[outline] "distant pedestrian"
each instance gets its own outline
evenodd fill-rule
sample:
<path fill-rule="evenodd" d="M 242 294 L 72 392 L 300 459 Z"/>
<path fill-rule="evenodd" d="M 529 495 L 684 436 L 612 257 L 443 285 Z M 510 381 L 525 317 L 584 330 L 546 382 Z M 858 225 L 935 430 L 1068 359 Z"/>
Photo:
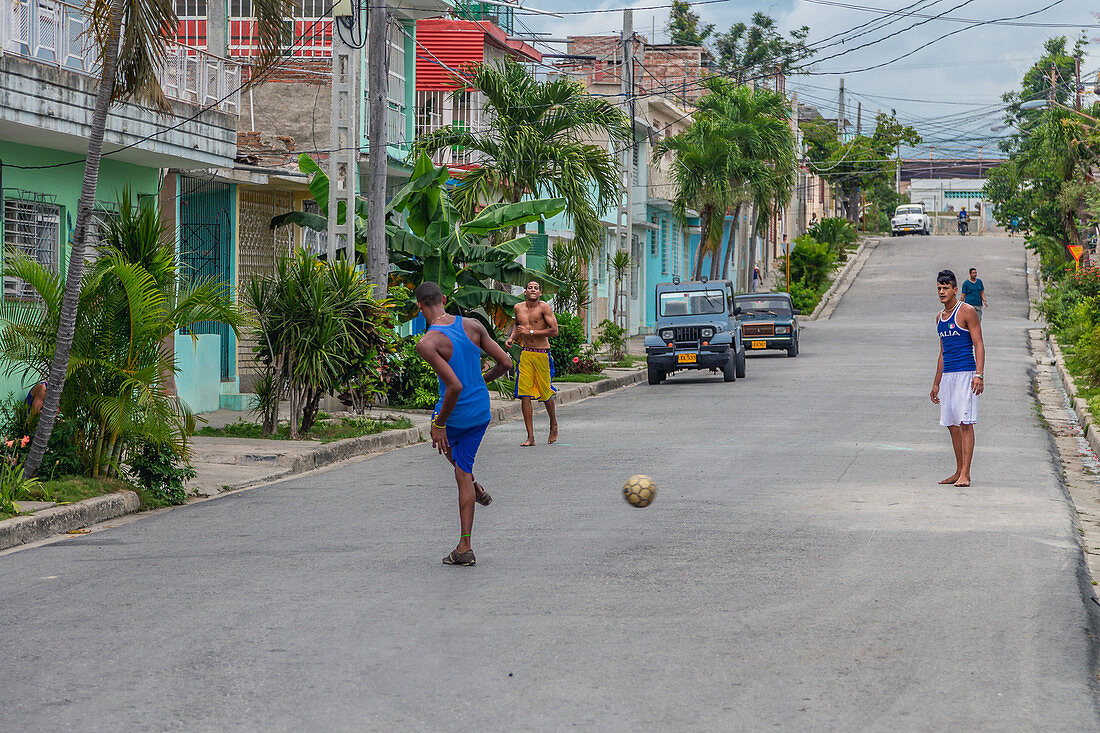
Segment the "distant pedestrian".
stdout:
<path fill-rule="evenodd" d="M 530 281 L 525 290 L 525 299 L 514 306 L 515 327 L 505 343 L 509 348 L 517 341 L 522 348 L 517 365 L 515 396 L 521 400 L 521 409 L 527 432 L 527 439 L 520 446 L 529 447 L 535 446 L 532 399 L 544 403 L 549 419 L 548 444 L 554 444 L 558 438 L 558 425 L 554 400 L 555 389 L 552 384 L 555 369 L 550 350 L 549 338 L 558 336 L 558 324 L 551 305 L 541 300 L 541 285 L 535 281 Z"/>
<path fill-rule="evenodd" d="M 446 298 L 435 282 L 424 282 L 416 290 L 417 304 L 429 327 L 416 346 L 417 353 L 428 362 L 438 376 L 440 398 L 433 413 L 430 432 L 433 446 L 453 464 L 457 484 L 460 521 L 460 539 L 455 549 L 442 560 L 444 564 L 471 566 L 475 564 L 475 556 L 471 548 L 472 527 L 475 501 L 487 507 L 493 499 L 475 480 L 472 471 L 478 449 L 491 419 L 489 396 L 487 384 L 506 373 L 512 366 L 512 360 L 478 320 L 445 313 Z M 481 351 L 488 354 L 496 363 L 488 372 L 481 373 Z"/>
<path fill-rule="evenodd" d="M 752 292 L 757 292 L 761 277 L 760 276 L 759 266 L 754 266 L 753 271 L 752 288 Z"/>
<path fill-rule="evenodd" d="M 1009 229 L 1010 233 L 1010 237 L 1014 237 L 1015 232 L 1018 228 L 1018 217 L 1012 217 Z"/>
<path fill-rule="evenodd" d="M 979 321 L 981 320 L 983 313 L 983 309 L 987 304 L 984 285 L 982 281 L 977 277 L 977 272 L 975 268 L 971 268 L 969 272 L 969 276 L 968 280 L 964 281 L 962 287 L 963 298 L 965 302 L 975 308 Z"/>
<path fill-rule="evenodd" d="M 944 309 L 937 316 L 937 330 L 941 343 L 935 378 L 930 392 L 931 402 L 940 405 L 940 424 L 949 430 L 956 461 L 956 472 L 938 483 L 966 487 L 971 485 L 971 466 L 975 442 L 974 427 L 978 419 L 978 397 L 984 390 L 984 365 L 985 353 L 980 321 L 972 307 L 958 300 L 957 279 L 951 270 L 941 270 L 937 276 L 937 292 Z"/>
<path fill-rule="evenodd" d="M 812 212 L 811 218 L 809 224 L 809 228 L 812 228 L 817 225 L 817 215 L 815 211 L 813 214 Z"/>

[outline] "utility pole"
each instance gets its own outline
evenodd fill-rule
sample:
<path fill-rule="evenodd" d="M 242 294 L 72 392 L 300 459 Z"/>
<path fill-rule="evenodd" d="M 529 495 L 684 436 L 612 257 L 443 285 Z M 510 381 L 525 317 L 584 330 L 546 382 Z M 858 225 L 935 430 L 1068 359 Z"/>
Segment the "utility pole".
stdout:
<path fill-rule="evenodd" d="M 625 206 L 620 206 L 617 221 L 617 250 L 631 254 L 634 165 L 636 142 L 634 135 L 635 111 L 633 61 L 633 11 L 628 9 L 623 11 L 623 62 L 621 70 L 621 81 L 625 110 L 630 119 L 630 141 L 623 154 L 623 169 L 625 188 Z M 625 281 L 622 285 L 616 284 L 615 303 L 618 319 L 618 325 L 629 330 L 628 301 Z"/>
<path fill-rule="evenodd" d="M 1075 110 L 1080 112 L 1082 107 L 1081 85 L 1080 72 L 1080 58 L 1076 56 L 1074 60 L 1075 64 Z"/>
<path fill-rule="evenodd" d="M 856 132 L 856 136 L 861 135 L 862 127 L 862 105 L 861 101 L 857 103 L 857 115 Z"/>
<path fill-rule="evenodd" d="M 366 195 L 368 202 L 367 243 L 367 274 L 374 285 L 373 298 L 380 299 L 387 297 L 389 265 L 385 226 L 387 164 L 388 70 L 389 57 L 388 30 L 389 21 L 387 0 L 376 0 L 369 5 L 368 18 L 368 49 L 369 151 Z M 354 244 L 349 245 L 349 257 L 354 257 Z"/>
<path fill-rule="evenodd" d="M 355 39 L 361 35 L 362 13 L 357 4 L 345 1 L 333 5 L 331 121 L 330 126 L 328 225 L 327 257 L 330 262 L 335 261 L 342 236 L 349 257 L 354 257 L 355 233 L 355 204 L 360 130 L 359 101 L 362 95 L 360 81 L 361 49 L 356 47 Z M 337 224 L 340 201 L 345 203 L 346 215 L 344 225 Z"/>
<path fill-rule="evenodd" d="M 1050 108 L 1052 109 L 1056 100 L 1055 88 L 1056 84 L 1056 64 L 1052 61 L 1050 73 L 1050 88 L 1048 94 L 1048 100 Z"/>
<path fill-rule="evenodd" d="M 845 103 L 845 88 L 844 79 L 840 77 L 839 84 L 839 94 L 838 113 L 837 124 L 838 140 L 843 142 L 844 129 Z"/>

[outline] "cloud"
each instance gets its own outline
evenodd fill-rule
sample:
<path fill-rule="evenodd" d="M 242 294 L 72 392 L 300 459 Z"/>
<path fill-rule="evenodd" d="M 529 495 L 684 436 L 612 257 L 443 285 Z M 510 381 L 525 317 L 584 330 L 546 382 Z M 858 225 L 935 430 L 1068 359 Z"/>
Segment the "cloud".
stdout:
<path fill-rule="evenodd" d="M 959 154 L 993 145 L 990 126 L 999 123 L 999 95 L 1018 88 L 1022 75 L 1042 53 L 1043 41 L 1062 34 L 1074 39 L 1084 26 L 1097 24 L 1093 0 L 1064 0 L 1055 7 L 1020 21 L 1070 25 L 1079 27 L 1034 27 L 1003 25 L 969 26 L 937 19 L 903 31 L 923 18 L 902 18 L 847 43 L 822 48 L 819 58 L 843 53 L 835 58 L 816 62 L 809 68 L 816 74 L 793 76 L 788 85 L 806 101 L 820 105 L 826 116 L 835 116 L 838 79 L 843 74 L 851 103 L 847 116 L 854 120 L 856 102 L 863 102 L 865 121 L 873 118 L 874 111 L 896 109 L 899 119 L 915 126 L 926 137 Z M 703 22 L 715 24 L 716 32 L 728 29 L 735 22 L 748 21 L 757 10 L 773 16 L 784 31 L 806 25 L 811 29 L 810 44 L 862 25 L 870 29 L 881 22 L 881 14 L 796 0 L 773 3 L 765 7 L 758 2 L 736 1 L 693 6 Z M 961 0 L 962 4 L 945 0 L 925 0 L 916 10 L 931 15 L 947 11 L 949 17 L 985 20 L 1019 15 L 1037 10 L 1051 0 Z M 618 32 L 623 24 L 621 11 L 552 18 L 528 15 L 518 16 L 529 28 L 559 36 Z M 633 1 L 635 31 L 656 42 L 668 42 L 668 8 L 641 9 L 666 4 L 660 0 Z M 585 3 L 577 0 L 555 3 L 545 1 L 531 6 L 554 11 L 587 10 L 626 7 L 622 2 Z M 905 8 L 913 0 L 877 0 L 864 5 L 889 10 Z M 913 51 L 913 55 L 877 70 L 856 71 Z M 1095 78 L 1100 59 L 1086 60 L 1083 70 Z M 939 35 L 966 28 L 943 41 L 933 42 Z M 866 0 L 841 0 L 852 5 L 863 5 Z M 863 49 L 852 49 L 869 41 L 880 41 Z"/>

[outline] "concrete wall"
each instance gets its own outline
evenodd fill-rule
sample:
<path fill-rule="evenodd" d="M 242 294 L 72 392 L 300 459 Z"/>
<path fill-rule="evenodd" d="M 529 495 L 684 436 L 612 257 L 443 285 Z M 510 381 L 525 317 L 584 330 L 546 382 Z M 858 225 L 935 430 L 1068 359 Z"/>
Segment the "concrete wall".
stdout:
<path fill-rule="evenodd" d="M 209 412 L 219 409 L 221 393 L 220 368 L 220 336 L 216 334 L 200 334 L 193 338 L 186 335 L 177 335 L 175 339 L 176 364 L 179 370 L 176 376 L 177 395 L 196 413 Z"/>
<path fill-rule="evenodd" d="M 22 143 L 83 154 L 87 147 L 96 85 L 94 78 L 43 63 L 14 56 L 0 56 L 0 139 L 17 140 Z M 171 113 L 155 114 L 142 105 L 127 102 L 112 107 L 104 137 L 104 150 L 135 144 L 110 158 L 149 166 L 183 168 L 232 167 L 236 151 L 236 117 L 214 110 L 207 110 L 195 115 L 199 108 L 173 101 Z"/>

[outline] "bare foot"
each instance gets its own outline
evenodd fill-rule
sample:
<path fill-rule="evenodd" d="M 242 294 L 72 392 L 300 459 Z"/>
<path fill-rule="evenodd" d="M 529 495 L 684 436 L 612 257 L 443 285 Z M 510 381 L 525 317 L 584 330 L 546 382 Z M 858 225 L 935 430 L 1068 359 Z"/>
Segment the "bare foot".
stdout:
<path fill-rule="evenodd" d="M 556 424 L 552 426 L 551 425 L 549 433 L 548 444 L 552 444 L 556 442 L 558 435 L 558 428 Z"/>
<path fill-rule="evenodd" d="M 956 473 L 945 479 L 938 482 L 940 484 L 955 484 L 959 477 L 959 473 L 957 471 Z"/>
<path fill-rule="evenodd" d="M 521 443 L 521 447 L 530 447 L 535 445 L 535 441 L 533 437 L 529 437 L 525 442 Z"/>
<path fill-rule="evenodd" d="M 971 484 L 969 477 L 964 478 L 960 477 L 955 483 L 954 481 L 954 486 L 959 487 L 969 487 Z"/>

